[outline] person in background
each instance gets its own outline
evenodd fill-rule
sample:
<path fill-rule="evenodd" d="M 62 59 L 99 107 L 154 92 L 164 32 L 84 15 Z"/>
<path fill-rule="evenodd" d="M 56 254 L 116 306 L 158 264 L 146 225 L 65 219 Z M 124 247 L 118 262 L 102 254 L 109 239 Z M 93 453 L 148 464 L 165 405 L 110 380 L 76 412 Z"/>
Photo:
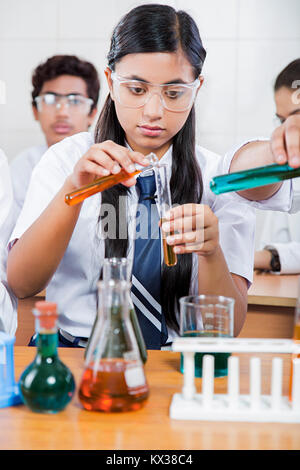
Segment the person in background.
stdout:
<path fill-rule="evenodd" d="M 194 102 L 203 82 L 201 72 L 206 53 L 203 47 L 196 24 L 186 12 L 177 12 L 170 6 L 147 4 L 132 10 L 120 21 L 113 34 L 105 72 L 110 92 L 100 115 L 94 137 L 87 133 L 77 134 L 50 148 L 37 166 L 33 174 L 22 211 L 10 240 L 11 244 L 7 269 L 9 284 L 19 298 L 29 297 L 47 286 L 47 299 L 56 301 L 63 313 L 59 321 L 60 341 L 76 347 L 88 338 L 95 318 L 97 294 L 96 289 L 104 256 L 127 256 L 133 264 L 134 295 L 139 301 L 143 335 L 148 336 L 147 348 L 158 349 L 166 346 L 178 332 L 178 298 L 189 293 L 221 294 L 235 298 L 235 336 L 242 329 L 247 309 L 247 290 L 253 275 L 254 241 L 254 212 L 251 206 L 259 206 L 258 199 L 271 199 L 261 204 L 266 208 L 280 210 L 291 207 L 290 181 L 246 193 L 251 203 L 239 196 L 239 202 L 231 195 L 215 196 L 207 190 L 211 176 L 245 165 L 271 161 L 275 158 L 272 150 L 274 141 L 281 152 L 285 136 L 289 134 L 288 124 L 294 119 L 290 116 L 271 140 L 260 143 L 258 139 L 230 152 L 223 158 L 195 145 L 195 125 Z M 170 183 L 173 203 L 177 206 L 169 214 L 169 223 L 164 223 L 163 230 L 171 232 L 183 227 L 179 233 L 167 240 L 179 256 L 177 265 L 168 271 L 165 267 L 156 275 L 161 268 L 161 256 L 151 257 L 148 264 L 134 246 L 135 230 L 135 215 L 130 212 L 126 221 L 128 238 L 104 237 L 102 232 L 104 215 L 101 210 L 109 205 L 116 209 L 117 233 L 122 222 L 119 207 L 119 196 L 126 197 L 127 209 L 136 208 L 139 198 L 151 199 L 143 188 L 143 181 L 133 178 L 92 198 L 77 206 L 67 206 L 64 195 L 92 181 L 97 177 L 120 172 L 122 168 L 132 173 L 135 163 L 147 166 L 144 156 L 152 151 L 167 165 L 172 175 Z M 156 294 L 145 289 L 143 283 L 147 283 L 150 275 L 162 284 L 156 287 L 161 296 L 154 309 L 147 300 Z M 300 124 L 295 131 L 299 137 Z"/>
<path fill-rule="evenodd" d="M 56 55 L 49 58 L 35 69 L 32 76 L 32 108 L 34 117 L 39 123 L 45 138 L 45 144 L 31 147 L 23 151 L 12 160 L 10 167 L 14 198 L 14 220 L 16 221 L 24 202 L 32 171 L 48 148 L 67 137 L 80 132 L 87 131 L 92 124 L 96 114 L 100 85 L 97 71 L 93 64 L 71 55 Z"/>
<path fill-rule="evenodd" d="M 15 333 L 17 325 L 17 299 L 7 285 L 6 270 L 6 250 L 7 234 L 6 227 L 12 208 L 13 196 L 9 168 L 7 159 L 3 151 L 0 148 L 0 330 L 12 335 Z"/>
<path fill-rule="evenodd" d="M 276 213 L 272 212 L 268 212 L 264 220 L 264 224 L 260 239 L 260 250 L 255 252 L 255 257 L 254 268 L 260 270 L 271 271 L 284 274 L 300 273 L 300 213 L 290 214 L 283 212 Z M 285 67 L 279 74 L 276 79 L 274 87 L 276 110 L 276 115 L 282 125 L 289 116 L 300 115 L 300 58 L 295 60 Z M 300 192 L 300 177 L 293 180 L 294 191 Z"/>

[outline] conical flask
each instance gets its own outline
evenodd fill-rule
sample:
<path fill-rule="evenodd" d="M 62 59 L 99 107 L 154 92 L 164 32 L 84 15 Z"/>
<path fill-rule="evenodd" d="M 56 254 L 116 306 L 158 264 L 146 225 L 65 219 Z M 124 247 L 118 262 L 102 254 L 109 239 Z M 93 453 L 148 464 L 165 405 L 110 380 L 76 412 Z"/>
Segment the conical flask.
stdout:
<path fill-rule="evenodd" d="M 105 258 L 103 265 L 103 275 L 102 277 L 104 282 L 111 280 L 125 280 L 129 282 L 130 278 L 129 264 L 127 258 L 118 258 L 114 257 L 112 258 Z M 131 297 L 128 291 L 129 316 L 137 341 L 143 363 L 147 362 L 147 351 L 143 336 L 137 317 Z M 91 344 L 96 325 L 96 324 L 100 319 L 98 310 L 98 314 L 95 319 L 85 352 L 85 357 L 87 357 L 88 351 Z"/>
<path fill-rule="evenodd" d="M 35 304 L 34 312 L 37 337 L 37 353 L 35 358 L 22 373 L 19 383 L 20 391 L 24 402 L 32 411 L 42 413 L 56 413 L 63 410 L 72 399 L 75 389 L 75 383 L 73 375 L 68 367 L 59 359 L 57 348 L 58 341 L 57 326 L 57 307 L 55 303 L 44 301 L 40 301 Z"/>
<path fill-rule="evenodd" d="M 98 320 L 95 325 L 92 340 L 87 352 L 84 371 L 79 390 L 79 398 L 84 408 L 88 410 L 109 412 L 128 411 L 140 409 L 148 398 L 149 390 L 145 375 L 144 368 L 136 338 L 129 316 L 129 310 L 130 306 L 128 301 L 131 284 L 124 280 L 99 281 L 99 309 Z"/>

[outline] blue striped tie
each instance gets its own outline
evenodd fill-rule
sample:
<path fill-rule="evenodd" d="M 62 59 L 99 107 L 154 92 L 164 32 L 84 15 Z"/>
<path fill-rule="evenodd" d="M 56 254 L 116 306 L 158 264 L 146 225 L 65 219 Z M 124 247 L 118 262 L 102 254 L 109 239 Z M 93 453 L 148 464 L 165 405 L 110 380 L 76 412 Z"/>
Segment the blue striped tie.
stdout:
<path fill-rule="evenodd" d="M 137 222 L 134 258 L 132 274 L 132 298 L 146 345 L 147 349 L 159 349 L 166 343 L 168 335 L 165 320 L 161 310 L 160 299 L 161 277 L 161 249 L 160 230 L 158 225 L 159 217 L 155 202 L 154 196 L 156 188 L 154 172 L 151 176 L 141 176 L 137 178 L 137 187 L 140 191 L 140 195 L 138 203 L 140 208 L 140 215 Z"/>

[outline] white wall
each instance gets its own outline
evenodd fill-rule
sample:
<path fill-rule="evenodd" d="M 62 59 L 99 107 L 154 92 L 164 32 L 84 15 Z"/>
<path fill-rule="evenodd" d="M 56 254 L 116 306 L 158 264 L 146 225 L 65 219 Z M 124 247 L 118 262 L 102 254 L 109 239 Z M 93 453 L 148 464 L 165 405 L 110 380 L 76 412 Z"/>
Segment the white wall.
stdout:
<path fill-rule="evenodd" d="M 205 82 L 198 99 L 198 142 L 212 150 L 223 153 L 232 145 L 249 136 L 269 135 L 272 129 L 274 108 L 272 86 L 277 73 L 290 61 L 300 56 L 300 0 L 176 0 L 162 2 L 184 9 L 191 13 L 197 21 L 207 54 L 207 59 L 203 69 Z M 111 32 L 121 15 L 134 6 L 147 2 L 122 0 L 0 0 L 0 80 L 6 84 L 6 104 L 0 104 L 0 146 L 11 160 L 24 147 L 44 141 L 39 126 L 33 119 L 30 106 L 31 78 L 32 70 L 42 61 L 55 53 L 73 53 L 93 62 L 100 74 L 102 85 L 100 105 L 107 92 L 103 72 Z"/>
<path fill-rule="evenodd" d="M 269 136 L 273 127 L 274 104 L 272 88 L 274 80 L 279 71 L 292 60 L 300 56 L 300 0 L 175 0 L 162 2 L 186 10 L 195 17 L 208 55 L 203 70 L 205 81 L 197 100 L 198 125 L 198 143 L 218 153 L 223 153 L 234 144 L 253 136 Z M 94 63 L 100 75 L 101 82 L 100 107 L 107 93 L 107 89 L 103 73 L 112 30 L 122 15 L 131 8 L 148 1 L 117 0 L 0 0 L 0 95 L 0 145 L 10 160 L 24 148 L 44 141 L 39 125 L 33 119 L 31 111 L 31 73 L 36 66 L 50 56 L 59 53 L 75 54 Z M 258 213 L 257 240 L 259 239 L 264 213 Z M 4 101 L 3 92 L 4 87 L 6 92 Z"/>

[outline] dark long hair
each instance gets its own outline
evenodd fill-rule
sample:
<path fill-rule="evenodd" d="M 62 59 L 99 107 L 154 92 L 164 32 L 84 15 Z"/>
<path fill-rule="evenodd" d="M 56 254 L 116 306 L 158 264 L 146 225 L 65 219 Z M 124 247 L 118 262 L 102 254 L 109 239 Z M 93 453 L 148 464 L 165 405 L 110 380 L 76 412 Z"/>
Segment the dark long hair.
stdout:
<path fill-rule="evenodd" d="M 296 59 L 290 63 L 280 72 L 275 81 L 274 88 L 274 92 L 278 91 L 281 87 L 292 88 L 293 82 L 300 79 L 300 59 Z"/>
<path fill-rule="evenodd" d="M 124 16 L 114 30 L 111 40 L 111 45 L 108 57 L 108 65 L 111 70 L 115 69 L 115 64 L 125 55 L 134 53 L 157 52 L 176 52 L 180 47 L 194 69 L 195 80 L 201 72 L 206 53 L 201 40 L 198 29 L 193 19 L 184 11 L 176 11 L 170 6 L 154 4 L 138 6 Z M 200 203 L 202 197 L 203 187 L 201 171 L 196 161 L 195 150 L 195 111 L 193 106 L 183 127 L 173 138 L 172 173 L 170 182 L 172 199 L 172 204 Z M 189 293 L 192 269 L 192 254 L 179 255 L 177 265 L 170 268 L 164 265 L 162 273 L 161 296 L 162 310 L 165 316 L 167 325 L 178 331 L 178 324 L 174 312 L 175 307 L 179 302 L 179 298 Z M 99 143 L 109 139 L 121 145 L 125 145 L 125 134 L 117 117 L 114 103 L 108 95 L 101 113 L 95 131 L 95 142 Z M 128 244 L 128 239 L 120 238 L 113 239 L 105 238 L 105 257 L 115 256 L 120 257 L 126 256 Z M 119 214 L 120 195 L 126 195 L 128 190 L 124 185 L 118 185 L 102 193 L 102 202 L 113 204 Z M 117 234 L 119 233 L 118 226 L 121 220 L 117 219 Z"/>

